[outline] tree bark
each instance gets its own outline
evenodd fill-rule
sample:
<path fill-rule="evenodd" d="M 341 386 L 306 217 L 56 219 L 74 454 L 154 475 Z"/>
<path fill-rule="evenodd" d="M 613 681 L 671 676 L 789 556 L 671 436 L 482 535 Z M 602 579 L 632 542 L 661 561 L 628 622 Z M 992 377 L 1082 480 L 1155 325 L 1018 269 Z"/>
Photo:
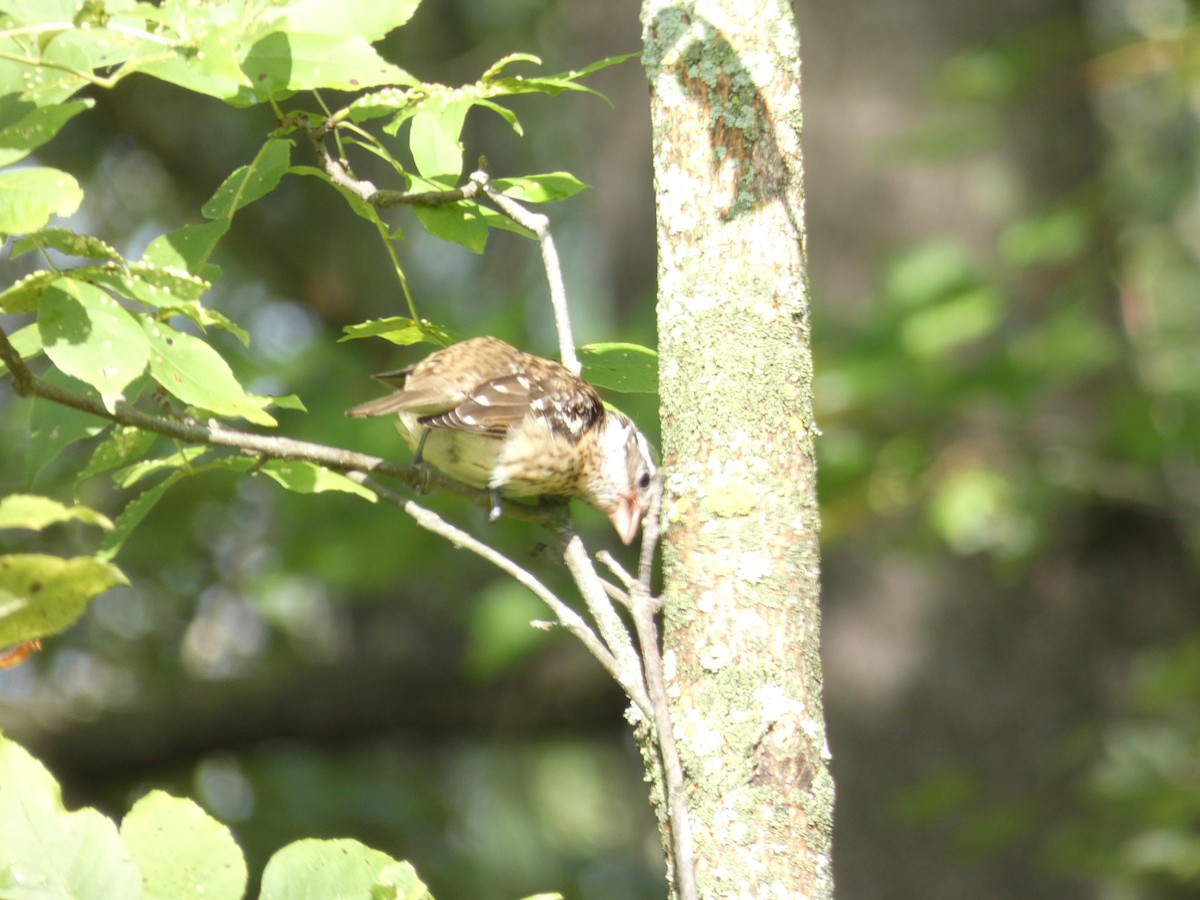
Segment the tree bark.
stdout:
<path fill-rule="evenodd" d="M 819 559 L 801 166 L 799 44 L 791 7 L 780 0 L 645 0 L 643 11 L 645 62 L 651 86 L 659 261 L 658 315 L 663 455 L 667 477 L 664 510 L 665 650 L 674 725 L 686 771 L 701 897 L 831 897 L 832 790 L 822 711 L 819 648 Z"/>

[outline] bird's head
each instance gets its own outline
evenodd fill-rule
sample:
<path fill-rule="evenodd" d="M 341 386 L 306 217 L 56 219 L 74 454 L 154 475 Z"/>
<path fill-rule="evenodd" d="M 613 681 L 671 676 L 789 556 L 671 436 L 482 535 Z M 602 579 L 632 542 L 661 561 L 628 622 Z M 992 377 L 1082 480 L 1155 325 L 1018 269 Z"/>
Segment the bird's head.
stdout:
<path fill-rule="evenodd" d="M 646 439 L 629 418 L 618 412 L 607 409 L 598 434 L 599 464 L 588 471 L 584 486 L 585 499 L 609 517 L 623 543 L 630 544 L 635 538 L 643 518 L 649 507 L 657 469 L 652 452 Z"/>

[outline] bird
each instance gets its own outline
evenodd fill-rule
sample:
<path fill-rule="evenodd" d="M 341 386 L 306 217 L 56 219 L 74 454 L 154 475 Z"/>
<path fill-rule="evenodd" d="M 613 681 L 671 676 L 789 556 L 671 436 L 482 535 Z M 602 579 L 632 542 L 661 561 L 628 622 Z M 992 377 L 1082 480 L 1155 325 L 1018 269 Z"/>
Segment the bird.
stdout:
<path fill-rule="evenodd" d="M 522 351 L 499 339 L 485 336 L 468 339 L 437 351 L 405 369 L 373 376 L 394 391 L 346 410 L 347 417 L 397 416 L 397 427 L 416 464 L 426 464 L 459 481 L 492 493 L 491 522 L 500 517 L 500 498 L 578 497 L 608 516 L 624 545 L 632 543 L 648 508 L 657 468 L 647 439 L 627 415 L 606 407 L 593 386 L 560 363 Z"/>

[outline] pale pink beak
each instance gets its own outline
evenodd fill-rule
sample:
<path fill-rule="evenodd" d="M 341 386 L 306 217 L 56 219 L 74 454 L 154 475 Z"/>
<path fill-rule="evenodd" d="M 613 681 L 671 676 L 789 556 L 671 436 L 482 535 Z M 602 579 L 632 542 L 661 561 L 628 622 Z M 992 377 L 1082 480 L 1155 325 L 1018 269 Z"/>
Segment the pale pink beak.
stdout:
<path fill-rule="evenodd" d="M 643 513 L 633 498 L 628 495 L 620 495 L 617 504 L 609 516 L 620 538 L 625 545 L 631 544 L 637 534 Z"/>

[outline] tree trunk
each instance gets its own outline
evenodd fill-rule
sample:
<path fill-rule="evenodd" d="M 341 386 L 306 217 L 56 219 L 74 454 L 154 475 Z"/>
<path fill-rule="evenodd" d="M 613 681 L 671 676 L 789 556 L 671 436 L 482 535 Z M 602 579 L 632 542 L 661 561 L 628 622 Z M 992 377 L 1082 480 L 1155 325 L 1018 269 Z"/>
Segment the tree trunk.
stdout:
<path fill-rule="evenodd" d="M 665 649 L 673 718 L 687 778 L 701 896 L 707 897 L 832 897 L 830 854 L 833 797 L 821 704 L 818 538 L 800 147 L 799 42 L 790 6 L 778 0 L 716 0 L 668 3 L 646 0 L 643 9 L 645 61 L 651 85 L 659 258 L 658 314 L 663 457 L 668 477 L 664 507 Z"/>

